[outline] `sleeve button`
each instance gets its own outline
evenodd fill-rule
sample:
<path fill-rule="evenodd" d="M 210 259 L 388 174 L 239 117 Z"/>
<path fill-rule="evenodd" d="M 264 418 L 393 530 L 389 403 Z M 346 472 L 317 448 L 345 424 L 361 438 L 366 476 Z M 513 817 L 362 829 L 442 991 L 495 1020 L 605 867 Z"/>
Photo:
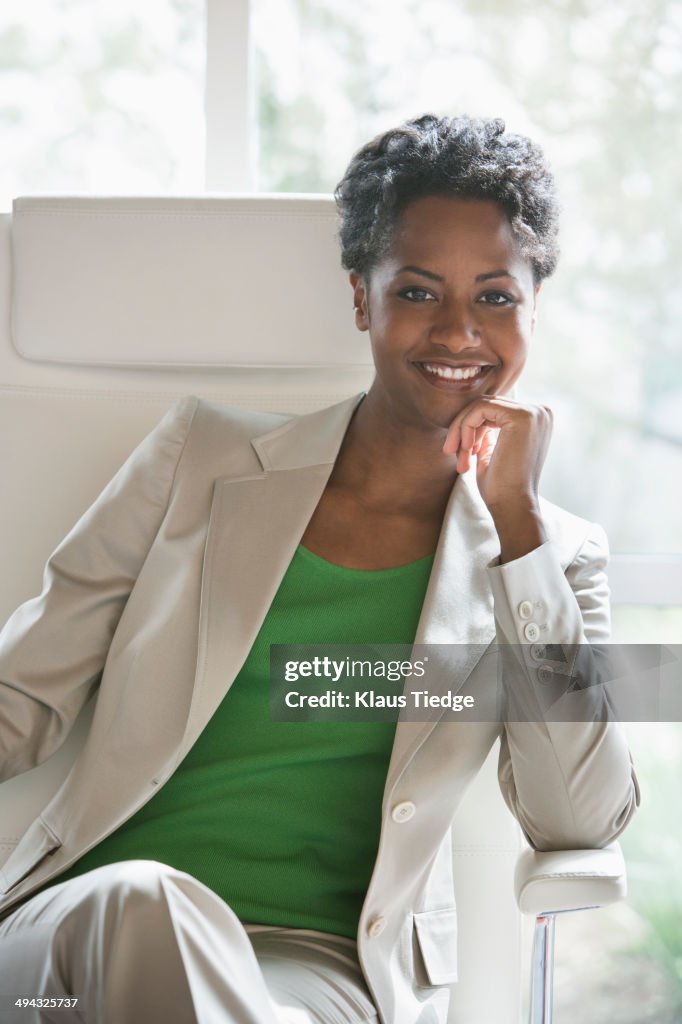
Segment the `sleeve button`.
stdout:
<path fill-rule="evenodd" d="M 386 926 L 385 918 L 379 916 L 372 919 L 368 924 L 367 931 L 369 937 L 374 938 L 380 936 L 383 932 Z"/>
<path fill-rule="evenodd" d="M 526 599 L 519 604 L 518 609 L 518 613 L 521 619 L 525 620 L 530 619 L 533 613 L 533 606 L 531 602 Z"/>
<path fill-rule="evenodd" d="M 546 685 L 552 683 L 554 675 L 553 669 L 549 666 L 541 666 L 537 671 L 539 682 Z"/>
<path fill-rule="evenodd" d="M 534 643 L 540 638 L 540 630 L 538 624 L 534 622 L 528 622 L 524 629 L 524 635 L 527 641 Z"/>
<path fill-rule="evenodd" d="M 391 816 L 393 821 L 399 823 L 407 822 L 414 816 L 416 809 L 415 805 L 410 801 L 405 801 L 397 803 L 392 809 Z"/>

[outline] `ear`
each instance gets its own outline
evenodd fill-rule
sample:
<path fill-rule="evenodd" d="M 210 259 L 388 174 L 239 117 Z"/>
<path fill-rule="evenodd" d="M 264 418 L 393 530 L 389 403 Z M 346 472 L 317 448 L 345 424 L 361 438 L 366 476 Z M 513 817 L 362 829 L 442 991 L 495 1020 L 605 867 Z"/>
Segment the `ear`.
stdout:
<path fill-rule="evenodd" d="M 353 290 L 353 303 L 355 315 L 355 323 L 358 330 L 366 332 L 369 328 L 369 308 L 368 304 L 369 290 L 368 286 L 364 279 L 356 271 L 351 271 L 349 277 L 350 283 Z"/>

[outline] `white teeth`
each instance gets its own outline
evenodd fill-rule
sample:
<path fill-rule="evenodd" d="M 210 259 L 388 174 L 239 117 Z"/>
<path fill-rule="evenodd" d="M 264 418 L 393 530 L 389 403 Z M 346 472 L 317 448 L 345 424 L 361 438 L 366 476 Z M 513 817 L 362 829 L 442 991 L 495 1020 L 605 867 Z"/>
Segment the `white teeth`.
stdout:
<path fill-rule="evenodd" d="M 422 366 L 429 372 L 444 378 L 450 379 L 461 380 L 469 379 L 479 374 L 483 370 L 483 366 L 455 367 L 423 363 Z"/>

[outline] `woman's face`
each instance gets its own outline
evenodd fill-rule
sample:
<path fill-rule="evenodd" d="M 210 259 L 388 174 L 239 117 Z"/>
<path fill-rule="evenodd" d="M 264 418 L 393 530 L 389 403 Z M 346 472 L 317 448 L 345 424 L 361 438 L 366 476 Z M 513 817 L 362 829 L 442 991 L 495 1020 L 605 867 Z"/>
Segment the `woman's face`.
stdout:
<path fill-rule="evenodd" d="M 536 293 L 530 262 L 521 256 L 505 212 L 494 201 L 430 196 L 413 201 L 402 214 L 389 251 L 365 281 L 352 272 L 357 326 L 369 332 L 377 374 L 372 390 L 396 414 L 416 425 L 447 427 L 462 408 L 480 395 L 506 394 L 517 379 L 525 363 L 534 325 Z"/>

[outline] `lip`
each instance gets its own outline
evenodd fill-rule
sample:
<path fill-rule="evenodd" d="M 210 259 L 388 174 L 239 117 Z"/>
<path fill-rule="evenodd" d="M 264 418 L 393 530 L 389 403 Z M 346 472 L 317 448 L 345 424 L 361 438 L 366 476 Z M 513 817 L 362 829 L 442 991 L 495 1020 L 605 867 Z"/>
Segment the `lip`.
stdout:
<path fill-rule="evenodd" d="M 488 380 L 491 372 L 495 369 L 494 365 L 471 362 L 462 362 L 458 363 L 440 359 L 436 360 L 425 360 L 412 363 L 420 375 L 424 379 L 433 387 L 438 389 L 456 393 L 473 391 L 479 388 L 481 384 Z M 469 379 L 457 380 L 440 377 L 425 369 L 423 363 L 428 363 L 456 368 L 462 368 L 476 366 L 482 366 L 481 372 L 474 377 Z"/>

